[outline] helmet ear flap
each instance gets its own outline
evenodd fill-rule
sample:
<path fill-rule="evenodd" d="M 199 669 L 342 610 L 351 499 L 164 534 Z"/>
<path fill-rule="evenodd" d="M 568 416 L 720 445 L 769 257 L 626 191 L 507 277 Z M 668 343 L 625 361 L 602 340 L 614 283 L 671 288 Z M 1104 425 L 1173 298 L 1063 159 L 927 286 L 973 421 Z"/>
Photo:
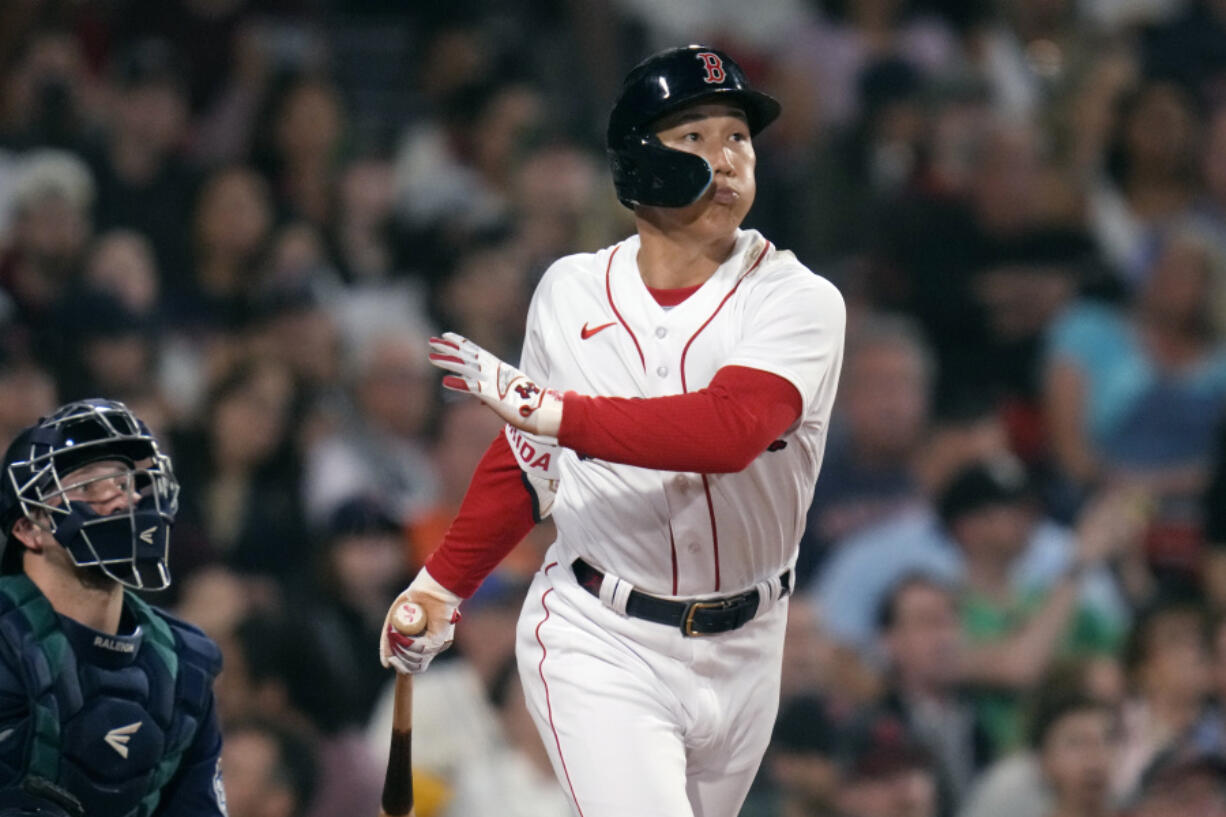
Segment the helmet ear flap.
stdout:
<path fill-rule="evenodd" d="M 707 190 L 715 176 L 710 164 L 700 156 L 665 147 L 653 136 L 627 140 L 627 145 L 621 150 L 609 149 L 608 154 L 619 201 L 628 208 L 640 204 L 674 208 L 687 206 L 698 200 Z"/>

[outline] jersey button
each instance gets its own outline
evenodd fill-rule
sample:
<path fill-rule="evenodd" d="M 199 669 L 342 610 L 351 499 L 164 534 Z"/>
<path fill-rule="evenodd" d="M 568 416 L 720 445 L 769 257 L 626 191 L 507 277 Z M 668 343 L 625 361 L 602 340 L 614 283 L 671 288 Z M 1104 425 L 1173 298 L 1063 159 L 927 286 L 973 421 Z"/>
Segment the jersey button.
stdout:
<path fill-rule="evenodd" d="M 657 375 L 662 378 L 666 377 L 668 373 L 667 367 L 663 366 L 659 366 L 656 370 Z"/>
<path fill-rule="evenodd" d="M 668 332 L 667 328 L 660 326 L 655 329 L 655 334 L 657 338 L 665 338 Z"/>

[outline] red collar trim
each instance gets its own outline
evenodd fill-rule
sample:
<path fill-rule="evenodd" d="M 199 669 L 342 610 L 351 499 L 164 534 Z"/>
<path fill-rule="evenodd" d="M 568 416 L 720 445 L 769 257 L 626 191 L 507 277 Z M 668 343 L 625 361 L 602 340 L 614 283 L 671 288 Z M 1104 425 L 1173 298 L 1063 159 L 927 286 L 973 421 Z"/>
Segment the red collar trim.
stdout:
<path fill-rule="evenodd" d="M 660 289 L 651 287 L 647 287 L 649 292 L 660 306 L 667 307 L 675 306 L 681 303 L 700 288 L 703 285 L 699 284 L 694 286 L 671 289 Z"/>

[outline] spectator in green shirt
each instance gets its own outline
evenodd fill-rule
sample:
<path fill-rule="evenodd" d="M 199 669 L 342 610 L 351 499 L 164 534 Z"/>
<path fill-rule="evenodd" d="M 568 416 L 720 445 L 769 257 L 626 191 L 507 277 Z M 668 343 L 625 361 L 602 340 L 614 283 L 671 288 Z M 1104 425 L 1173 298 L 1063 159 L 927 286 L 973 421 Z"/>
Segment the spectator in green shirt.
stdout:
<path fill-rule="evenodd" d="M 1009 576 L 1039 514 L 1025 470 L 1013 459 L 999 459 L 971 465 L 952 480 L 938 502 L 943 523 L 964 554 L 966 571 L 959 604 L 962 626 L 969 648 L 965 653 L 961 675 L 972 688 L 980 719 L 999 753 L 1007 752 L 1022 743 L 1021 697 L 1034 686 L 1054 658 L 1062 654 L 1111 653 L 1119 646 L 1123 632 L 1081 602 L 1079 588 L 1085 573 L 1136 551 L 1143 529 L 1144 519 L 1134 511 L 1128 494 L 1112 491 L 1086 506 L 1076 524 L 1072 557 L 1065 573 L 1045 590 L 1019 591 Z"/>

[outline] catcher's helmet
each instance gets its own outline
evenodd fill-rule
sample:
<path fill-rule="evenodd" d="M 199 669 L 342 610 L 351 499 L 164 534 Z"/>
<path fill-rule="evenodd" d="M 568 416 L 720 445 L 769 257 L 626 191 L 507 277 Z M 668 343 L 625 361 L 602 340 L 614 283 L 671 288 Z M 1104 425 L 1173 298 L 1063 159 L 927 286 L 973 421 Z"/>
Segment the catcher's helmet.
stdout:
<path fill-rule="evenodd" d="M 652 125 L 664 116 L 692 103 L 717 98 L 743 108 L 752 135 L 756 135 L 780 114 L 780 105 L 774 98 L 751 88 L 740 66 L 723 52 L 696 44 L 661 52 L 643 61 L 628 74 L 610 115 L 607 133 L 607 149 L 618 198 L 627 208 L 639 204 L 668 207 L 683 207 L 696 201 L 712 182 L 713 170 L 703 157 L 664 147 L 652 132 Z"/>
<path fill-rule="evenodd" d="M 51 532 L 79 567 L 97 567 L 106 575 L 134 589 L 156 590 L 168 586 L 170 579 L 167 562 L 170 529 L 178 508 L 179 487 L 170 463 L 145 425 L 123 404 L 101 398 L 69 403 L 20 433 L 6 451 L 0 481 L 0 531 L 8 538 L 0 562 L 0 573 L 20 572 L 21 545 L 12 540 L 12 527 L 23 515 Z M 132 499 L 118 510 L 102 515 L 79 496 L 91 488 L 68 477 L 87 464 L 115 460 L 117 468 L 90 481 L 113 480 Z"/>

